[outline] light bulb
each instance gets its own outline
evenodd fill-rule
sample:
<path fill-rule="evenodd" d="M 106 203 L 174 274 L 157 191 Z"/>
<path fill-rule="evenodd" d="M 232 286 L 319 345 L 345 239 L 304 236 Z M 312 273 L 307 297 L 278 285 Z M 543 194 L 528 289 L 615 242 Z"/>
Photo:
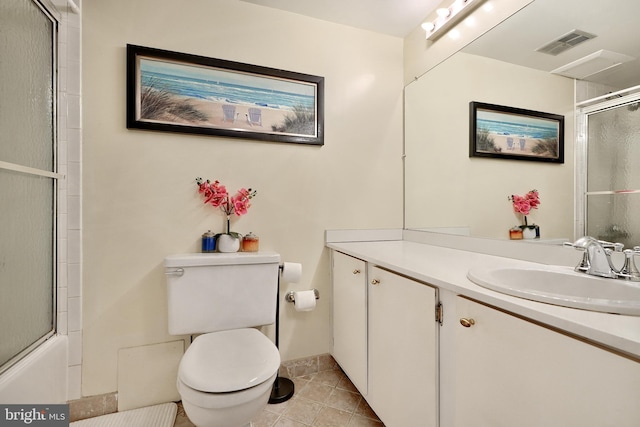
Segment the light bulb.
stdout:
<path fill-rule="evenodd" d="M 424 22 L 421 26 L 426 32 L 430 32 L 434 30 L 435 28 L 435 24 L 432 22 Z"/>

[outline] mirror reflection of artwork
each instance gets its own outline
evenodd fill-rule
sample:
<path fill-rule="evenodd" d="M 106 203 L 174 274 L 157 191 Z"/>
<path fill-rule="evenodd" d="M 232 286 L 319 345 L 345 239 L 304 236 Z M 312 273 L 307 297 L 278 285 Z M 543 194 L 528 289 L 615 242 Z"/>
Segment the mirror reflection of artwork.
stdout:
<path fill-rule="evenodd" d="M 490 157 L 554 162 L 559 163 L 564 163 L 564 117 L 559 115 L 477 102 L 470 102 L 470 109 L 471 120 L 470 127 L 470 157 Z"/>

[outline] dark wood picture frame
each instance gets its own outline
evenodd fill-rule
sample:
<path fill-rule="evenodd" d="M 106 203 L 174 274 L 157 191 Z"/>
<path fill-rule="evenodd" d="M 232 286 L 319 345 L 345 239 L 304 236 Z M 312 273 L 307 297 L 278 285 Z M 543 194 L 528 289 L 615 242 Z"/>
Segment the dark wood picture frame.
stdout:
<path fill-rule="evenodd" d="M 267 141 L 319 145 L 324 145 L 324 78 L 317 76 L 224 60 L 127 44 L 127 128 L 254 139 Z"/>
<path fill-rule="evenodd" d="M 470 132 L 469 157 L 486 157 L 490 158 L 558 163 L 564 163 L 564 116 L 560 115 L 472 101 L 470 105 Z"/>

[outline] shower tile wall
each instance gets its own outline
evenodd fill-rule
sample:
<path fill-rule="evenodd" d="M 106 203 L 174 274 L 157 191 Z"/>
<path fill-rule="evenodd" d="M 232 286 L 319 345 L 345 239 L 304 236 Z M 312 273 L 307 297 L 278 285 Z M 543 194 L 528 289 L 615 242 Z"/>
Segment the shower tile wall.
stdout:
<path fill-rule="evenodd" d="M 58 150 L 57 154 L 58 172 L 65 175 L 65 179 L 59 180 L 58 195 L 58 258 L 57 271 L 58 277 L 57 300 L 57 333 L 69 335 L 68 401 L 81 397 L 82 325 L 81 300 L 82 296 L 81 267 L 81 87 L 81 16 L 70 9 L 66 0 L 52 0 L 61 16 L 58 38 Z M 81 7 L 80 0 L 74 2 Z"/>

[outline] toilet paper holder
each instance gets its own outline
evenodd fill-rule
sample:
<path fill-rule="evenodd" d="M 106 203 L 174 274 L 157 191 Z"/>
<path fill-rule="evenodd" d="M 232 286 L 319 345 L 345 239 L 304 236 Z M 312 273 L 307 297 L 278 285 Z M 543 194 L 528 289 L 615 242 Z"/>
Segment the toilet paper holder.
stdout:
<path fill-rule="evenodd" d="M 286 301 L 291 303 L 295 303 L 295 295 L 294 291 L 290 291 L 286 293 L 285 298 Z M 320 296 L 319 297 L 319 292 L 317 289 L 313 289 L 314 295 L 315 295 L 315 299 L 318 300 Z"/>

